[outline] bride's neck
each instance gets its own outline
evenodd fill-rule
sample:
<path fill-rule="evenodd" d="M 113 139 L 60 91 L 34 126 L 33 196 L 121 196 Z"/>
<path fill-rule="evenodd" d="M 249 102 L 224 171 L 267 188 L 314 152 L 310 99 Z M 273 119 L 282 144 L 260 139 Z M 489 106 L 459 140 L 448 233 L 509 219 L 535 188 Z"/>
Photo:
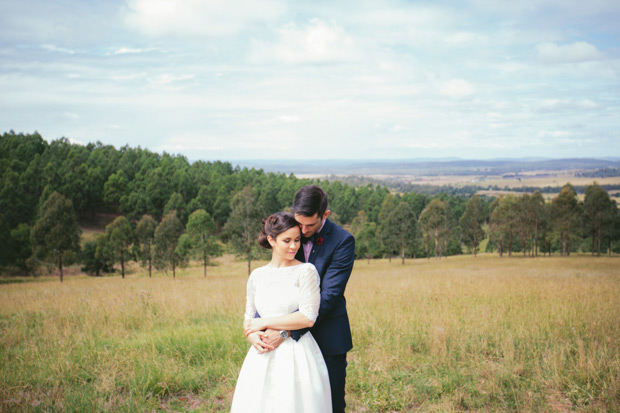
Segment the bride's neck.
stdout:
<path fill-rule="evenodd" d="M 293 261 L 284 259 L 273 254 L 269 265 L 272 267 L 279 268 L 287 267 L 291 265 Z"/>

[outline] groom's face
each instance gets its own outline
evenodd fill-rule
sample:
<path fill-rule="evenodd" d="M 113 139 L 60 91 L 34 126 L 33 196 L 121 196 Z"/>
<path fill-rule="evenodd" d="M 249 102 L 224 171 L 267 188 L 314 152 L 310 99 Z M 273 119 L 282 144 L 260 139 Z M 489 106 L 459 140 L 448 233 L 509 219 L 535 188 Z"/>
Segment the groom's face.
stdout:
<path fill-rule="evenodd" d="M 308 238 L 314 235 L 320 228 L 323 220 L 329 215 L 330 211 L 326 211 L 323 216 L 319 216 L 318 213 L 310 217 L 305 216 L 298 214 L 294 215 L 296 220 L 299 224 L 303 236 Z"/>

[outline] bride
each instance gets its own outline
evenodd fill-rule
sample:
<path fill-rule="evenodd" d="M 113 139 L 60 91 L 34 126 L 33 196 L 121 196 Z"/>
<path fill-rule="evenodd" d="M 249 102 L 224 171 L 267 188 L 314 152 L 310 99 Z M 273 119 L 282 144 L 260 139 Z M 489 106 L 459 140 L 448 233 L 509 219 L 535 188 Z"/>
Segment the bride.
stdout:
<path fill-rule="evenodd" d="M 323 413 L 332 411 L 331 396 L 327 369 L 321 351 L 311 334 L 306 333 L 296 342 L 289 335 L 289 331 L 313 326 L 317 316 L 320 302 L 319 275 L 313 264 L 297 262 L 295 256 L 300 246 L 300 228 L 293 215 L 285 212 L 278 212 L 263 220 L 264 225 L 259 238 L 260 245 L 273 251 L 270 263 L 253 271 L 248 280 L 244 332 L 251 345 L 240 372 L 233 399 L 231 412 L 310 412 Z M 280 330 L 284 341 L 275 349 L 262 342 L 262 331 L 268 328 Z"/>

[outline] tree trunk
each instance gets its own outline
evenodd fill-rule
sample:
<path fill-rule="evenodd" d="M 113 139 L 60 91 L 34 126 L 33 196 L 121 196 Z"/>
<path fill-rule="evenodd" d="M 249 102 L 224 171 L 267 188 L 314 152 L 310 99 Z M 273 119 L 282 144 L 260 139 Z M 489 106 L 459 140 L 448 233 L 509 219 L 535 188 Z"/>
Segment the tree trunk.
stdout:
<path fill-rule="evenodd" d="M 478 246 L 479 243 L 477 237 L 474 237 L 473 244 L 474 256 L 476 259 Z"/>
<path fill-rule="evenodd" d="M 251 260 L 248 256 L 248 277 L 251 273 Z"/>
<path fill-rule="evenodd" d="M 176 274 L 175 269 L 176 271 L 176 266 L 174 261 L 173 259 L 172 265 L 173 279 L 176 278 Z"/>
<path fill-rule="evenodd" d="M 406 264 L 405 263 L 405 250 L 403 246 L 401 249 L 401 251 L 402 265 Z"/>
<path fill-rule="evenodd" d="M 149 278 L 152 278 L 152 261 L 150 257 L 149 258 L 148 260 L 149 264 Z"/>
<path fill-rule="evenodd" d="M 121 263 L 121 267 L 122 279 L 124 279 L 125 275 L 124 258 L 124 251 L 121 251 L 120 258 Z"/>
<path fill-rule="evenodd" d="M 59 258 L 58 269 L 59 267 L 60 282 L 63 282 L 63 269 L 62 258 Z"/>
<path fill-rule="evenodd" d="M 599 226 L 597 233 L 597 256 L 600 257 L 600 253 L 601 247 L 600 249 L 601 239 L 601 230 Z"/>
<path fill-rule="evenodd" d="M 563 232 L 561 235 L 562 253 L 562 257 L 566 256 L 566 242 L 565 237 Z"/>

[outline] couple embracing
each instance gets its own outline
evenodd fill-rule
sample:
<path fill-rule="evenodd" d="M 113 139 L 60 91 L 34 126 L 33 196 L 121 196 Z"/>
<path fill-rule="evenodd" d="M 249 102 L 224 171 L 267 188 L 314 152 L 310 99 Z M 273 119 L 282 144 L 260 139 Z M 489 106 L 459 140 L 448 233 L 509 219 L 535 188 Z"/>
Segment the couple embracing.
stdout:
<path fill-rule="evenodd" d="M 344 294 L 345 288 L 353 267 L 355 242 L 353 236 L 327 219 L 330 213 L 326 194 L 319 186 L 307 186 L 300 189 L 295 196 L 292 208 L 293 213 L 279 212 L 265 219 L 259 239 L 260 245 L 273 251 L 270 263 L 253 271 L 248 280 L 244 332 L 251 345 L 238 378 L 232 405 L 232 412 L 344 412 L 345 402 L 346 353 L 353 347 Z"/>

